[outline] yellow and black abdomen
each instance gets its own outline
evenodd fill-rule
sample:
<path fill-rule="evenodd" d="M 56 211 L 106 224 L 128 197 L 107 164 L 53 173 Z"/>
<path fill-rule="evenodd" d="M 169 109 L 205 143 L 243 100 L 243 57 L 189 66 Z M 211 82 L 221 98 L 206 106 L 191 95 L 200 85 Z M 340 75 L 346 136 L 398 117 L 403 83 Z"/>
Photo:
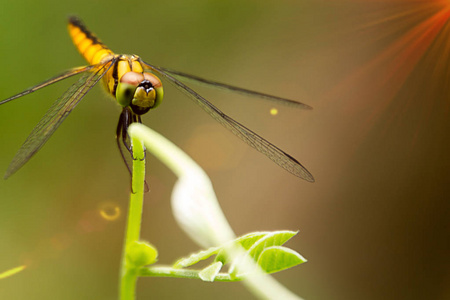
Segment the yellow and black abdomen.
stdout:
<path fill-rule="evenodd" d="M 70 17 L 69 19 L 68 30 L 73 42 L 82 56 L 87 60 L 89 64 L 94 65 L 100 63 L 104 58 L 114 54 L 109 48 L 105 45 L 91 32 L 87 29 L 81 21 L 76 17 Z"/>

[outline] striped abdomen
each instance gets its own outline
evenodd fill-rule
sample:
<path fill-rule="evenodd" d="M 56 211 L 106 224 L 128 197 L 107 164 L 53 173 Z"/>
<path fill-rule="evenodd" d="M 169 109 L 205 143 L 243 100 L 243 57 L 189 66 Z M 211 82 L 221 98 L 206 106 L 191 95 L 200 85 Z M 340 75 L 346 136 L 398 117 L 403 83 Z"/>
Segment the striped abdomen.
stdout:
<path fill-rule="evenodd" d="M 115 97 L 118 83 L 121 77 L 125 74 L 132 71 L 132 72 L 143 73 L 144 71 L 138 57 L 134 55 L 116 55 L 91 32 L 83 24 L 77 17 L 70 17 L 68 26 L 69 32 L 74 43 L 78 50 L 90 65 L 100 64 L 103 60 L 112 58 L 112 56 L 116 56 L 116 60 L 115 62 L 108 71 L 103 78 L 103 81 L 108 92 Z"/>
<path fill-rule="evenodd" d="M 100 63 L 105 57 L 115 54 L 105 45 L 92 33 L 91 33 L 77 17 L 70 17 L 69 19 L 68 30 L 73 42 L 83 57 L 87 60 L 89 64 L 93 65 Z"/>

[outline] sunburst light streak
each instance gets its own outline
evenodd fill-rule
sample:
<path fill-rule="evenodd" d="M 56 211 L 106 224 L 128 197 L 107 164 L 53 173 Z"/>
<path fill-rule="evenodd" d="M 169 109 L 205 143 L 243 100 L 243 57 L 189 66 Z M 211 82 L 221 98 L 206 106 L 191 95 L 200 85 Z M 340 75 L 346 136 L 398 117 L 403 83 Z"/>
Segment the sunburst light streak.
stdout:
<path fill-rule="evenodd" d="M 360 27 L 366 30 L 370 26 L 372 31 L 378 28 L 377 39 L 381 40 L 388 35 L 399 36 L 364 64 L 354 70 L 325 95 L 325 99 L 352 99 L 346 105 L 346 112 L 353 115 L 357 113 L 363 115 L 362 123 L 360 134 L 364 134 L 372 126 L 374 122 L 389 105 L 417 65 L 427 52 L 450 17 L 450 2 L 436 1 L 419 2 L 407 1 L 399 1 L 403 4 L 410 2 L 412 6 L 407 10 L 395 13 L 389 16 L 384 15 L 381 19 L 369 22 Z M 396 23 L 386 31 L 381 28 L 387 22 Z"/>

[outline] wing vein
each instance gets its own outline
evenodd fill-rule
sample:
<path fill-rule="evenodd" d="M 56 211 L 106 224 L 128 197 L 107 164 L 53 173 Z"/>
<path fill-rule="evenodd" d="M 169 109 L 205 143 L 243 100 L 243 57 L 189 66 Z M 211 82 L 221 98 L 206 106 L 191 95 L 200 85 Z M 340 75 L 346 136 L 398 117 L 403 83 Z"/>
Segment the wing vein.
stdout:
<path fill-rule="evenodd" d="M 103 76 L 114 63 L 115 57 L 109 61 L 104 63 L 87 67 L 82 72 L 89 70 L 92 72 L 86 73 L 75 83 L 60 97 L 56 100 L 32 131 L 24 143 L 15 155 L 6 172 L 4 179 L 8 178 L 24 165 L 44 145 L 59 126 L 81 100 L 86 94 Z M 62 79 L 57 78 L 57 81 Z"/>
<path fill-rule="evenodd" d="M 299 162 L 294 158 L 243 125 L 239 123 L 224 113 L 203 97 L 187 86 L 163 70 L 157 67 L 141 61 L 148 69 L 158 74 L 166 79 L 195 102 L 213 118 L 250 146 L 265 155 L 274 162 L 292 174 L 309 182 L 314 182 L 314 179 L 311 173 Z"/>
<path fill-rule="evenodd" d="M 74 68 L 67 71 L 63 73 L 49 79 L 39 84 L 29 88 L 25 90 L 20 93 L 8 98 L 1 101 L 0 100 L 0 105 L 26 95 L 57 82 L 75 75 L 91 70 L 94 66 L 92 64 L 91 66 L 87 66 Z"/>
<path fill-rule="evenodd" d="M 158 67 L 158 69 L 169 74 L 183 78 L 200 84 L 204 84 L 211 87 L 227 90 L 239 93 L 247 96 L 259 98 L 276 102 L 283 105 L 304 109 L 312 109 L 312 107 L 304 103 L 284 98 L 263 93 L 234 86 L 219 82 L 214 81 L 190 74 L 166 68 Z"/>

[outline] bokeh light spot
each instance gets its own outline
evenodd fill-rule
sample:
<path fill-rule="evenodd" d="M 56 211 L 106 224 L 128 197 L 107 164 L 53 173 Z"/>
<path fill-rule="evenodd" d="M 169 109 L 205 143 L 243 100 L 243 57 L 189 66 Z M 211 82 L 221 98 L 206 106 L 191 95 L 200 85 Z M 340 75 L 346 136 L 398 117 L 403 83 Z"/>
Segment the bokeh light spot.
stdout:
<path fill-rule="evenodd" d="M 121 211 L 120 207 L 112 203 L 105 203 L 103 204 L 102 204 L 99 210 L 100 216 L 104 219 L 108 221 L 113 221 L 117 220 L 120 216 L 121 215 Z"/>
<path fill-rule="evenodd" d="M 278 114 L 278 109 L 276 108 L 271 108 L 270 113 L 273 117 L 274 116 Z"/>

